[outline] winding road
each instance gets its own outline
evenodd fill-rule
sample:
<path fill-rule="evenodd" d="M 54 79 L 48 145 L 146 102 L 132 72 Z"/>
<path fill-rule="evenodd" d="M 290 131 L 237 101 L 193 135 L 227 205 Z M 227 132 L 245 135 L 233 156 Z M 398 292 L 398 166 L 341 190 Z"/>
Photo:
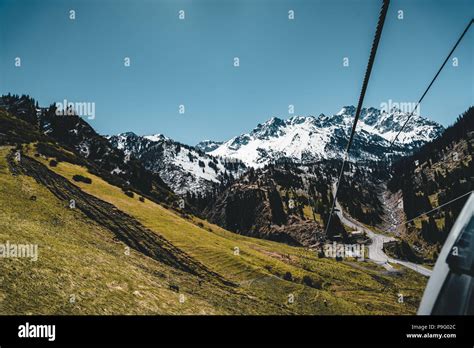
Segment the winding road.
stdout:
<path fill-rule="evenodd" d="M 365 232 L 366 234 L 372 241 L 368 248 L 369 249 L 368 254 L 369 259 L 391 271 L 395 268 L 389 263 L 402 265 L 419 273 L 430 278 L 432 272 L 431 270 L 415 263 L 407 261 L 392 258 L 385 254 L 383 250 L 383 244 L 390 241 L 395 241 L 395 238 L 376 233 L 369 229 L 361 223 L 342 213 L 342 208 L 336 199 L 336 213 L 343 224 L 355 229 Z M 333 193 L 335 190 L 335 184 L 333 187 Z"/>

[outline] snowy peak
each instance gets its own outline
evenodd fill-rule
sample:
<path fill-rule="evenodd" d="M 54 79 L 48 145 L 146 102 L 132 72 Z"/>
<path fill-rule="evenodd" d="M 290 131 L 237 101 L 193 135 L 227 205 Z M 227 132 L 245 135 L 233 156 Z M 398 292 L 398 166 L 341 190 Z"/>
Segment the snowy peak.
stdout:
<path fill-rule="evenodd" d="M 161 134 L 156 134 L 152 135 L 147 135 L 142 137 L 153 142 L 159 142 L 169 140 L 171 140 L 165 136 Z"/>
<path fill-rule="evenodd" d="M 256 128 L 249 134 L 255 138 L 266 139 L 276 136 L 280 136 L 282 135 L 281 131 L 285 124 L 285 121 L 277 117 L 273 117 L 267 121 L 263 124 L 258 124 Z"/>
<path fill-rule="evenodd" d="M 356 108 L 357 107 L 350 105 L 352 106 L 345 106 L 335 115 L 346 115 L 355 116 Z"/>

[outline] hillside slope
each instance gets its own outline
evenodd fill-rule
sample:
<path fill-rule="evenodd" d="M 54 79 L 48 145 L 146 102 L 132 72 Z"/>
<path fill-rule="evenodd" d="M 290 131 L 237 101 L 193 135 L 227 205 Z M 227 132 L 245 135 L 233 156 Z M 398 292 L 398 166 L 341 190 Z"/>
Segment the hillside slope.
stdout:
<path fill-rule="evenodd" d="M 39 138 L 48 143 L 54 143 L 77 155 L 76 158 L 80 163 L 84 163 L 96 173 L 110 182 L 124 187 L 129 186 L 153 197 L 158 200 L 171 203 L 177 199 L 157 173 L 152 173 L 145 169 L 142 163 L 134 158 L 127 158 L 123 152 L 113 147 L 106 138 L 100 135 L 83 119 L 76 115 L 60 116 L 56 115 L 56 106 L 52 105 L 45 108 L 40 108 L 35 100 L 28 96 L 9 95 L 0 96 L 0 110 L 1 114 L 0 121 L 1 129 L 10 129 L 11 131 L 4 135 L 0 134 L 0 144 L 27 143 L 30 138 Z M 15 127 L 16 122 L 10 119 L 14 115 L 17 120 L 22 121 L 22 127 Z M 27 137 L 15 136 L 15 134 L 28 135 Z M 25 127 L 28 133 L 21 128 Z"/>
<path fill-rule="evenodd" d="M 395 164 L 393 177 L 389 184 L 389 189 L 402 195 L 403 201 L 402 209 L 406 220 L 414 220 L 406 226 L 402 226 L 400 232 L 407 243 L 405 244 L 406 254 L 401 256 L 416 258 L 425 258 L 429 263 L 434 261 L 440 248 L 468 197 L 457 198 L 474 190 L 474 107 L 470 107 L 463 115 L 458 118 L 455 124 L 447 129 L 441 137 L 425 145 L 414 155 L 402 160 Z M 418 216 L 455 199 L 457 200 L 436 211 L 427 215 Z M 407 245 L 412 245 L 414 250 L 407 250 Z M 398 251 L 402 251 L 399 246 Z"/>
<path fill-rule="evenodd" d="M 1 258 L 0 263 L 1 274 L 0 291 L 0 314 L 194 314 L 233 313 L 237 302 L 228 297 L 233 288 L 218 287 L 209 282 L 199 286 L 199 277 L 149 257 L 141 252 L 127 249 L 125 244 L 117 239 L 115 234 L 100 223 L 89 218 L 77 209 L 69 209 L 67 201 L 59 200 L 45 187 L 39 184 L 31 177 L 14 173 L 10 169 L 6 158 L 11 148 L 0 147 L 0 243 L 37 244 L 39 250 L 38 261 L 31 261 L 26 258 Z M 191 294 L 187 294 L 185 303 L 179 303 L 179 295 L 169 287 L 179 285 L 181 289 L 197 289 Z M 239 306 L 245 307 L 245 297 L 238 300 Z M 247 304 L 249 311 L 254 304 Z M 206 297 L 215 292 L 215 296 Z"/>

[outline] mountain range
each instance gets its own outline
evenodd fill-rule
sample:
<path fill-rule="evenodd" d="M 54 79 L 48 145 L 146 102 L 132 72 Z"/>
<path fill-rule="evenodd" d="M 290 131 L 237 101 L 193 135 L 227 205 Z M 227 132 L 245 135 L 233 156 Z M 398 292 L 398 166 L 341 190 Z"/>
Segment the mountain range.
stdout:
<path fill-rule="evenodd" d="M 349 136 L 356 110 L 355 106 L 345 106 L 337 114 L 330 116 L 322 114 L 317 117 L 311 116 L 295 116 L 285 120 L 274 117 L 247 133 L 237 136 L 209 151 L 211 155 L 238 159 L 244 162 L 247 166 L 260 167 L 285 157 L 295 162 L 306 163 L 325 159 L 342 158 Z M 373 108 L 362 109 L 350 155 L 353 160 L 380 160 L 386 157 L 390 143 L 401 128 L 409 114 L 393 108 L 389 113 Z M 415 149 L 436 138 L 444 131 L 442 126 L 421 116 L 413 116 L 398 137 L 391 152 L 396 156 L 411 154 Z"/>
<path fill-rule="evenodd" d="M 225 185 L 229 180 L 240 176 L 247 167 L 260 168 L 268 164 L 283 160 L 304 164 L 315 162 L 325 159 L 338 159 L 342 158 L 355 114 L 355 106 L 345 106 L 336 115 L 328 116 L 322 114 L 317 117 L 311 116 L 295 116 L 285 120 L 275 117 L 257 126 L 252 131 L 235 137 L 225 142 L 206 140 L 199 143 L 194 147 L 182 144 L 161 134 L 142 136 L 129 132 L 107 137 L 113 146 L 142 161 L 147 169 L 159 175 L 174 192 L 181 194 L 188 192 L 207 192 L 217 185 Z M 383 160 L 389 152 L 393 156 L 403 156 L 411 154 L 415 149 L 436 138 L 444 131 L 442 126 L 421 116 L 414 116 L 402 131 L 394 145 L 393 151 L 388 151 L 391 141 L 401 128 L 409 115 L 393 108 L 389 114 L 374 108 L 363 108 L 361 114 L 351 153 L 351 160 Z"/>

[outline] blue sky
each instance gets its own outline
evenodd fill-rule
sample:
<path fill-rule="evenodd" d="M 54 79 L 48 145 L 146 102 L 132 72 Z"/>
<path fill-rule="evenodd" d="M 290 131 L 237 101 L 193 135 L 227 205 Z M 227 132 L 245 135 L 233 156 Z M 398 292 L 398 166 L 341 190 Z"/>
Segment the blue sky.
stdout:
<path fill-rule="evenodd" d="M 141 134 L 161 133 L 188 144 L 194 144 L 203 139 L 225 140 L 246 131 L 273 116 L 288 118 L 288 104 L 294 105 L 296 115 L 335 114 L 343 106 L 357 103 L 381 2 L 373 0 L 71 0 L 0 0 L 0 93 L 30 94 L 44 106 L 65 99 L 75 102 L 95 102 L 96 118 L 88 122 L 101 134 L 131 131 Z M 382 102 L 416 102 L 474 13 L 474 0 L 399 0 L 391 3 L 364 105 L 379 107 Z M 474 104 L 474 27 L 471 28 L 454 54 L 460 66 L 447 65 L 421 105 L 421 113 L 445 125 L 451 124 L 458 115 Z M 185 10 L 185 20 L 178 20 L 178 10 Z M 295 20 L 288 20 L 288 10 L 295 10 Z M 21 57 L 22 67 L 14 67 L 15 57 Z M 124 57 L 131 57 L 131 67 L 124 67 Z M 234 56 L 240 58 L 240 68 L 233 67 Z M 69 20 L 70 9 L 76 10 L 76 20 Z M 343 57 L 349 57 L 349 67 L 343 67 Z M 403 21 L 397 18 L 399 9 L 404 11 Z M 184 115 L 178 112 L 181 103 L 186 107 Z"/>

